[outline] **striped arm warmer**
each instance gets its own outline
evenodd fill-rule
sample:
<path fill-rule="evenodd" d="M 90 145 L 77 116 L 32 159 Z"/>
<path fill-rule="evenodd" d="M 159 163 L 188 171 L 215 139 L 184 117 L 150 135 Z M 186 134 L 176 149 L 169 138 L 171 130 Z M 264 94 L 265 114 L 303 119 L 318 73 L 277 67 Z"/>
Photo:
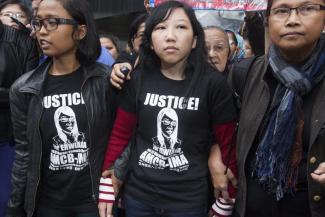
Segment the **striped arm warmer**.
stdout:
<path fill-rule="evenodd" d="M 231 216 L 233 211 L 235 200 L 236 199 L 231 199 L 231 201 L 227 201 L 220 197 L 218 198 L 217 198 L 215 202 L 212 206 L 211 210 L 213 213 L 213 217 L 227 217 Z"/>
<path fill-rule="evenodd" d="M 115 199 L 114 190 L 112 183 L 112 179 L 111 177 L 105 178 L 102 177 L 100 180 L 99 189 L 99 202 L 112 203 L 114 203 Z"/>

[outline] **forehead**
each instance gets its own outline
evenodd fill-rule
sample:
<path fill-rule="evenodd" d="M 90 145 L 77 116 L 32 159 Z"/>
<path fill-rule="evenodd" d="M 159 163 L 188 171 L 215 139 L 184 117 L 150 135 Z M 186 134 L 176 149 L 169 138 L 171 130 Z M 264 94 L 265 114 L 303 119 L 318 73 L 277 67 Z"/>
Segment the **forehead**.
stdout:
<path fill-rule="evenodd" d="M 293 0 L 295 1 L 291 0 L 273 0 L 272 8 L 280 6 L 283 6 L 294 7 L 305 4 L 323 4 L 324 2 L 324 0 Z"/>
<path fill-rule="evenodd" d="M 180 8 L 176 8 L 174 9 L 173 9 L 169 16 L 164 22 L 168 22 L 181 21 L 190 22 L 189 18 L 185 12 L 184 9 Z"/>
<path fill-rule="evenodd" d="M 40 4 L 39 8 L 37 12 L 37 17 L 45 18 L 46 17 L 58 17 L 67 18 L 71 18 L 70 14 L 65 10 L 63 6 L 59 1 L 53 0 L 43 0 Z"/>
<path fill-rule="evenodd" d="M 227 35 L 226 35 L 221 31 L 215 28 L 211 28 L 204 30 L 205 35 L 205 39 L 208 40 L 223 40 L 227 41 L 228 39 Z"/>
<path fill-rule="evenodd" d="M 8 5 L 4 7 L 1 11 L 4 12 L 4 11 L 19 12 L 23 12 L 19 5 L 15 4 L 8 4 Z"/>

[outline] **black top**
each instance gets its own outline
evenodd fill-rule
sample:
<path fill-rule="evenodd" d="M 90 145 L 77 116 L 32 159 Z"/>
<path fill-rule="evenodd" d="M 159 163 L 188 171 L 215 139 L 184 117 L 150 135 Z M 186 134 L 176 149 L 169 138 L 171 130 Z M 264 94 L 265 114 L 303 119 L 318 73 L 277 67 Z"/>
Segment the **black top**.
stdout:
<path fill-rule="evenodd" d="M 41 187 L 40 194 L 41 198 L 40 202 L 44 206 L 59 209 L 65 209 L 73 211 L 87 211 L 96 210 L 96 205 L 92 198 L 92 190 L 88 158 L 89 146 L 89 135 L 86 109 L 84 101 L 81 94 L 81 89 L 83 78 L 83 70 L 81 68 L 70 74 L 59 76 L 48 75 L 44 85 L 43 112 L 40 124 L 40 128 L 42 137 L 42 168 Z"/>
<path fill-rule="evenodd" d="M 172 80 L 166 77 L 159 71 L 144 72 L 136 71 L 131 81 L 127 83 L 120 99 L 120 106 L 128 112 L 136 113 L 138 118 L 138 124 L 136 136 L 136 144 L 131 157 L 131 174 L 126 187 L 126 194 L 138 199 L 155 207 L 182 210 L 206 206 L 208 193 L 208 169 L 207 165 L 210 140 L 209 136 L 212 124 L 218 125 L 234 121 L 236 117 L 236 113 L 232 97 L 232 92 L 228 86 L 225 77 L 220 73 L 213 71 L 206 72 L 201 78 L 199 83 L 191 95 L 186 97 L 191 79 L 179 80 Z"/>

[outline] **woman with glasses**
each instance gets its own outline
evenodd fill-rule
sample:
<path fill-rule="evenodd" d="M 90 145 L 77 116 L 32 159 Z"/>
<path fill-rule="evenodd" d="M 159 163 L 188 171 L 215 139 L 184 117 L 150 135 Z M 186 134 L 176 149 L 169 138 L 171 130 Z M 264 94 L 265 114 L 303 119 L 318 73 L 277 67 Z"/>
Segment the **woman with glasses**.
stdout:
<path fill-rule="evenodd" d="M 274 0 L 268 2 L 267 17 L 267 25 L 271 42 L 271 46 L 267 55 L 257 58 L 249 71 L 242 97 L 242 102 L 237 139 L 237 154 L 239 170 L 239 182 L 234 216 L 247 217 L 318 217 L 325 216 L 325 100 L 325 38 L 322 34 L 325 22 L 325 0 Z M 238 76 L 242 71 L 232 71 L 231 76 Z"/>
<path fill-rule="evenodd" d="M 0 19 L 3 24 L 6 25 L 10 26 L 17 29 L 21 29 L 24 27 L 20 25 L 25 25 L 29 24 L 31 16 L 31 13 L 29 9 L 18 0 L 6 0 L 1 3 L 0 4 Z M 20 22 L 21 24 L 17 23 Z"/>
<path fill-rule="evenodd" d="M 98 186 L 103 158 L 107 142 L 107 138 L 112 120 L 112 114 L 113 101 L 107 78 L 108 69 L 102 65 L 95 62 L 100 52 L 100 43 L 98 38 L 92 13 L 86 0 L 43 0 L 40 4 L 37 14 L 31 23 L 42 51 L 49 58 L 36 69 L 19 78 L 12 87 L 10 95 L 12 118 L 16 149 L 16 156 L 12 173 L 13 189 L 9 203 L 8 216 L 13 217 L 23 216 L 30 217 L 98 217 L 97 201 L 98 197 Z"/>

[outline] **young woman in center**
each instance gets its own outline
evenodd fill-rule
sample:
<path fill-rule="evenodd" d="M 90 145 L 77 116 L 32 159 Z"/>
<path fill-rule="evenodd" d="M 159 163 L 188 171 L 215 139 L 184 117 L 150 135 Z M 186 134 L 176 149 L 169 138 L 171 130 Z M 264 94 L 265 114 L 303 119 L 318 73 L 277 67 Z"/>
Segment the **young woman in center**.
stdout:
<path fill-rule="evenodd" d="M 141 51 L 139 65 L 131 80 L 126 83 L 121 94 L 117 115 L 103 165 L 103 171 L 107 170 L 121 153 L 134 133 L 135 137 L 135 144 L 131 154 L 130 173 L 125 186 L 125 199 L 126 217 L 153 217 L 157 216 L 180 217 L 202 217 L 207 215 L 208 191 L 208 159 L 211 146 L 209 135 L 212 130 L 216 140 L 223 152 L 231 142 L 234 131 L 236 115 L 232 97 L 232 92 L 228 87 L 224 77 L 221 73 L 216 73 L 206 60 L 204 33 L 192 9 L 182 3 L 174 1 L 169 1 L 156 7 L 147 21 Z M 101 179 L 99 208 L 101 217 L 111 216 L 111 205 L 114 200 L 114 195 L 111 184 L 111 178 Z"/>

